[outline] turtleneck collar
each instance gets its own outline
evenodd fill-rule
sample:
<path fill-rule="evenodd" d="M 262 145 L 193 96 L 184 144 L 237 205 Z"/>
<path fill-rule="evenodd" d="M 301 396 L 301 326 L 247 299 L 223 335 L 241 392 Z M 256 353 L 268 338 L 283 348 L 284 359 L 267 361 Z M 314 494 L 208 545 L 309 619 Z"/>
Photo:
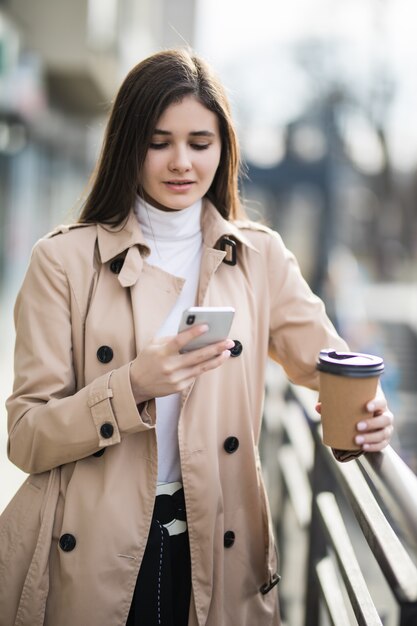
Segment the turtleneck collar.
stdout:
<path fill-rule="evenodd" d="M 201 233 L 201 221 L 202 201 L 201 199 L 191 206 L 181 210 L 165 211 L 154 207 L 137 196 L 134 209 L 145 239 L 165 241 L 174 240 L 178 241 L 194 237 L 196 234 Z"/>

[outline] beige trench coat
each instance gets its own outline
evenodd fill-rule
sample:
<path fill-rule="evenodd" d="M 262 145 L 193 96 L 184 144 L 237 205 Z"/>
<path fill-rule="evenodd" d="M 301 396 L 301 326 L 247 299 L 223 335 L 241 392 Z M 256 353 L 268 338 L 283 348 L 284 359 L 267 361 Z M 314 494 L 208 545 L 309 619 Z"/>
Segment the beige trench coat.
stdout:
<path fill-rule="evenodd" d="M 114 229 L 92 224 L 60 228 L 38 242 L 16 304 L 15 319 L 17 330 L 14 391 L 8 402 L 10 460 L 30 475 L 2 516 L 0 526 L 0 626 L 124 626 L 126 620 L 152 517 L 157 477 L 157 454 L 155 401 L 150 401 L 138 412 L 129 383 L 129 364 L 156 333 L 181 290 L 184 281 L 146 263 L 148 249 L 133 213 L 123 228 Z M 276 233 L 254 223 L 229 223 L 206 201 L 203 214 L 204 247 L 197 301 L 197 305 L 234 305 L 236 312 L 230 337 L 240 341 L 244 351 L 215 370 L 205 373 L 183 395 L 178 434 L 190 540 L 193 590 L 189 626 L 270 626 L 279 624 L 276 587 L 264 595 L 259 589 L 272 581 L 278 570 L 269 511 L 262 480 L 257 446 L 261 423 L 267 353 L 283 365 L 290 380 L 316 388 L 315 360 L 321 347 L 346 348 L 326 316 L 322 302 L 311 293 L 294 260 Z M 227 264 L 218 243 L 225 235 L 237 243 L 237 265 Z M 239 439 L 238 450 L 227 453 L 223 444 L 230 435 Z M 224 547 L 224 533 L 230 530 L 236 535 L 232 547 Z M 58 543 L 63 534 L 67 540 L 65 551 Z"/>

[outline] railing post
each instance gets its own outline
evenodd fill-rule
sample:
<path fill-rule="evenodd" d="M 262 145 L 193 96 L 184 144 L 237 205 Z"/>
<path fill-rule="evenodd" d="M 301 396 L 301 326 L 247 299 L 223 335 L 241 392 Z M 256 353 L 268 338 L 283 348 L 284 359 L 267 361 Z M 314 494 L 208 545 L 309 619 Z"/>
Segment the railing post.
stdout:
<path fill-rule="evenodd" d="M 417 604 L 415 603 L 400 604 L 399 626 L 416 626 L 417 622 Z"/>
<path fill-rule="evenodd" d="M 307 568 L 306 593 L 305 598 L 305 611 L 304 622 L 305 626 L 318 626 L 319 622 L 319 604 L 320 592 L 318 579 L 316 573 L 316 565 L 325 554 L 325 542 L 319 528 L 319 522 L 316 504 L 313 500 L 312 507 L 312 512 L 309 542 L 309 546 Z"/>
<path fill-rule="evenodd" d="M 322 530 L 316 503 L 317 494 L 326 489 L 328 481 L 328 472 L 322 455 L 315 440 L 314 455 L 314 463 L 311 476 L 312 498 L 312 510 L 309 540 L 305 602 L 305 613 L 304 622 L 305 626 L 319 626 L 320 588 L 316 570 L 317 563 L 326 556 L 326 541 Z"/>

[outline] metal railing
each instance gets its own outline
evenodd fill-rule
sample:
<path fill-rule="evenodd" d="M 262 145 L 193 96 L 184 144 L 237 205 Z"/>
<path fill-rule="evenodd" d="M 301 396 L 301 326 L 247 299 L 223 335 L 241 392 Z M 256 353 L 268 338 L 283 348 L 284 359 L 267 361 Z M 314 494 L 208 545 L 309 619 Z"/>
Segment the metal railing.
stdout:
<path fill-rule="evenodd" d="M 269 386 L 265 407 L 264 454 L 267 480 L 281 558 L 280 604 L 286 626 L 344 626 L 358 624 L 362 626 L 417 626 L 417 478 L 390 446 L 381 453 L 365 454 L 358 459 L 343 463 L 336 461 L 330 449 L 322 444 L 320 422 L 314 410 L 316 394 L 283 382 L 279 388 Z M 270 454 L 275 449 L 275 468 Z M 277 469 L 279 480 L 275 479 Z"/>

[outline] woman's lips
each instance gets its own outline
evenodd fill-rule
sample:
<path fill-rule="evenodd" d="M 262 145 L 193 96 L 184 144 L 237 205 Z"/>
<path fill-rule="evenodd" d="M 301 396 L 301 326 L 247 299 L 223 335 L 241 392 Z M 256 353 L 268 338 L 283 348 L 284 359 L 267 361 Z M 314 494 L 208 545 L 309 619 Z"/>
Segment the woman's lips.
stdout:
<path fill-rule="evenodd" d="M 189 190 L 194 183 L 194 181 L 186 180 L 182 181 L 178 180 L 179 181 L 165 181 L 164 183 L 167 188 L 172 191 L 177 192 L 185 192 Z"/>

